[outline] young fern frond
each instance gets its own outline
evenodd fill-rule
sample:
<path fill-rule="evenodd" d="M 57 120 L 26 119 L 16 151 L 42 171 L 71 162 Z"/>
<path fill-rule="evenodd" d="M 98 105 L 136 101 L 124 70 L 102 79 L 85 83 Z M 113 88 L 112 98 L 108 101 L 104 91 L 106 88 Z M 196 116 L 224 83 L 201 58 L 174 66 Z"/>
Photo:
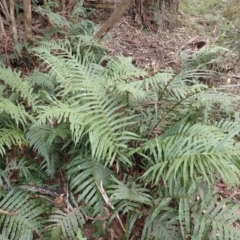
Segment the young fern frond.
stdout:
<path fill-rule="evenodd" d="M 30 199 L 30 195 L 25 192 L 12 190 L 3 198 L 1 198 L 0 205 L 1 210 L 5 211 L 5 214 L 0 213 L 0 225 L 2 230 L 1 233 L 2 236 L 8 239 L 21 239 L 32 240 L 34 235 L 34 234 L 41 235 L 43 228 L 43 224 L 41 215 L 45 212 L 44 208 L 39 204 L 37 200 Z"/>

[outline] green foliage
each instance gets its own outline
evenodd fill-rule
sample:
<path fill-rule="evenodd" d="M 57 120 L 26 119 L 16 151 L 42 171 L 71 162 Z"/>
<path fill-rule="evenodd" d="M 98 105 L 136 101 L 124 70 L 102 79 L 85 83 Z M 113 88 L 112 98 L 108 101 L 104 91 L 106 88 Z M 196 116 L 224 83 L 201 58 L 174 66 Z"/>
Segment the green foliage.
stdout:
<path fill-rule="evenodd" d="M 174 177 L 174 178 L 180 174 L 184 185 L 186 185 L 191 181 L 195 182 L 201 175 L 202 181 L 206 181 L 210 184 L 214 183 L 219 176 L 226 182 L 231 185 L 235 185 L 238 184 L 238 163 L 234 162 L 235 157 L 239 159 L 240 153 L 239 145 L 234 141 L 233 136 L 239 133 L 239 127 L 232 132 L 226 133 L 220 128 L 214 126 L 210 126 L 199 123 L 191 124 L 187 117 L 171 127 L 163 134 L 161 136 L 150 141 L 143 147 L 146 156 L 148 152 L 148 159 L 150 163 L 150 167 L 143 175 L 144 180 L 150 180 L 157 185 L 161 178 L 163 178 L 165 182 Z M 231 128 L 231 124 L 227 127 Z"/>
<path fill-rule="evenodd" d="M 92 157 L 100 161 L 104 160 L 108 164 L 112 165 L 115 160 L 119 159 L 122 163 L 130 165 L 131 164 L 128 158 L 128 147 L 126 144 L 128 141 L 137 139 L 137 135 L 127 129 L 134 124 L 132 116 L 124 116 L 124 112 L 120 112 L 124 105 L 119 103 L 119 99 L 112 95 L 105 83 L 108 80 L 104 74 L 104 68 L 93 63 L 87 64 L 92 58 L 92 54 L 88 54 L 83 60 L 79 59 L 80 55 L 79 48 L 77 48 L 77 57 L 73 53 L 71 47 L 68 42 L 65 44 L 59 43 L 50 43 L 46 42 L 39 48 L 34 50 L 48 63 L 51 68 L 50 72 L 57 82 L 59 90 L 58 96 L 62 101 L 49 97 L 51 104 L 48 106 L 38 106 L 39 115 L 38 119 L 38 125 L 44 124 L 48 122 L 51 124 L 57 120 L 57 123 L 64 122 L 68 122 L 75 142 L 78 142 L 84 134 L 88 134 L 92 150 Z M 54 54 L 54 49 L 61 52 L 61 54 Z M 123 73 L 117 78 L 122 79 Z M 99 76 L 96 82 L 97 73 Z M 71 72 L 70 76 L 68 71 Z"/>
<path fill-rule="evenodd" d="M 1 198 L 0 207 L 1 210 L 6 211 L 6 213 L 1 213 L 0 218 L 0 223 L 2 231 L 1 232 L 1 237 L 9 239 L 20 239 L 33 240 L 33 231 L 40 236 L 43 230 L 43 223 L 42 219 L 41 214 L 43 214 L 45 210 L 41 205 L 40 207 L 39 201 L 34 200 L 29 198 L 31 197 L 25 192 L 18 191 L 12 190 L 3 198 Z"/>
<path fill-rule="evenodd" d="M 239 239 L 240 233 L 234 226 L 234 222 L 239 220 L 240 217 L 239 210 L 240 205 L 231 203 L 228 199 L 221 200 L 219 196 L 215 195 L 211 191 L 204 194 L 204 191 L 200 191 L 200 196 L 195 199 L 194 198 L 190 199 L 182 198 L 179 203 L 179 218 L 183 237 L 186 238 L 190 236 L 194 239 Z"/>
<path fill-rule="evenodd" d="M 46 196 L 40 202 L 24 192 L 12 190 L 5 196 L 1 196 L 0 209 L 11 212 L 22 211 L 15 215 L 1 215 L 2 238 L 18 239 L 23 233 L 24 239 L 33 239 L 33 232 L 46 239 L 83 239 L 79 229 L 83 229 L 85 220 L 97 221 L 96 225 L 102 229 L 95 234 L 102 235 L 103 225 L 109 227 L 119 215 L 127 216 L 123 224 L 126 229 L 125 239 L 131 239 L 139 221 L 143 223 L 140 239 L 222 239 L 237 239 L 239 232 L 232 227 L 239 217 L 239 206 L 231 203 L 226 199 L 222 200 L 213 192 L 206 192 L 204 186 L 209 189 L 217 181 L 222 181 L 231 186 L 239 185 L 240 150 L 239 139 L 240 124 L 232 121 L 235 108 L 240 101 L 239 97 L 224 92 L 224 87 L 216 89 L 199 82 L 199 78 L 212 74 L 206 67 L 216 59 L 220 50 L 226 50 L 217 47 L 185 61 L 179 74 L 164 72 L 149 76 L 146 71 L 135 67 L 131 59 L 122 56 L 111 58 L 106 56 L 102 58 L 104 52 L 84 30 L 85 35 L 77 40 L 75 31 L 71 32 L 66 41 L 46 41 L 28 51 L 40 60 L 41 68 L 26 76 L 6 68 L 0 67 L 0 143 L 1 165 L 0 182 L 3 189 L 16 187 L 27 182 L 49 184 L 42 172 L 46 173 L 56 185 L 67 178 L 68 182 L 62 183 L 66 186 L 66 208 L 55 210 L 51 204 L 55 202 Z M 57 22 L 61 27 L 70 28 L 74 25 Z M 26 232 L 22 233 L 28 217 L 31 221 L 27 227 Z M 15 185 L 11 177 L 12 173 L 17 174 Z M 47 210 L 43 216 L 44 206 L 48 206 Z M 47 231 L 43 231 L 43 225 Z"/>
<path fill-rule="evenodd" d="M 111 190 L 107 191 L 111 194 L 110 199 L 110 201 L 114 203 L 114 205 L 116 205 L 118 211 L 120 211 L 124 214 L 130 211 L 134 211 L 136 209 L 140 209 L 142 205 L 143 204 L 152 206 L 152 198 L 150 194 L 148 189 L 144 188 L 139 184 L 135 184 L 134 180 L 127 181 L 129 182 L 125 184 L 124 183 L 114 178 L 113 179 L 113 180 L 115 184 L 108 187 Z"/>
<path fill-rule="evenodd" d="M 87 238 L 82 237 L 82 234 L 80 229 L 78 229 L 77 236 L 77 240 L 87 240 Z"/>
<path fill-rule="evenodd" d="M 81 212 L 81 208 L 75 208 L 74 210 L 67 213 L 66 213 L 62 211 L 58 210 L 52 215 L 51 216 L 49 220 L 51 223 L 49 227 L 51 231 L 51 239 L 75 239 L 76 234 L 78 230 L 78 227 L 83 225 L 84 221 L 84 218 Z"/>
<path fill-rule="evenodd" d="M 100 163 L 93 160 L 91 156 L 90 152 L 86 151 L 86 147 L 82 146 L 77 152 L 77 156 L 66 166 L 69 177 L 70 184 L 72 192 L 78 195 L 77 201 L 79 202 L 83 201 L 86 205 L 87 208 L 86 211 L 90 211 L 91 215 L 94 216 L 102 212 L 103 210 L 102 206 L 104 204 L 101 193 L 100 193 L 98 188 L 102 182 L 104 186 L 109 184 L 109 180 L 111 172 L 109 169 Z"/>
<path fill-rule="evenodd" d="M 23 132 L 19 129 L 5 128 L 1 128 L 0 133 L 0 153 L 2 156 L 6 154 L 6 150 L 7 148 L 11 149 L 12 146 L 18 146 L 20 149 L 25 143 L 26 145 L 26 140 Z"/>

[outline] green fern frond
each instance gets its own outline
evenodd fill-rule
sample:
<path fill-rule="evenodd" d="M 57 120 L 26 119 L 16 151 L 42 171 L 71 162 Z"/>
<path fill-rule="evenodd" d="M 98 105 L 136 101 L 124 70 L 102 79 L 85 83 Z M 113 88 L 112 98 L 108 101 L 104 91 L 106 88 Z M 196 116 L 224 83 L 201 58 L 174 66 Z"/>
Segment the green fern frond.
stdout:
<path fill-rule="evenodd" d="M 57 138 L 58 138 L 58 134 L 62 134 L 62 136 L 65 136 L 66 132 L 61 132 L 60 130 L 60 133 L 54 132 L 54 129 L 45 125 L 45 126 L 38 127 L 34 127 L 30 128 L 26 135 L 27 140 L 28 140 L 31 147 L 39 154 L 44 158 L 42 164 L 42 168 L 46 170 L 47 174 L 51 175 L 52 177 L 57 169 L 57 166 L 61 155 L 59 147 L 57 142 L 53 141 Z"/>
<path fill-rule="evenodd" d="M 22 105 L 18 104 L 19 105 L 16 105 L 12 102 L 5 98 L 0 98 L 0 113 L 5 113 L 9 114 L 11 118 L 15 121 L 17 125 L 21 124 L 22 125 L 26 125 L 29 118 L 31 121 L 32 119 L 31 115 L 28 114 Z"/>
<path fill-rule="evenodd" d="M 179 208 L 179 212 L 180 222 L 182 231 L 182 235 L 185 239 L 188 235 L 187 234 L 191 235 L 195 239 L 199 240 L 204 239 L 220 239 L 222 240 L 227 239 L 236 240 L 240 238 L 240 234 L 239 229 L 235 228 L 234 223 L 240 219 L 240 212 L 239 214 L 240 205 L 231 203 L 231 201 L 227 199 L 220 200 L 220 198 L 218 195 L 214 195 L 212 191 L 205 194 L 201 189 L 200 191 L 200 196 L 194 202 L 192 198 L 187 200 L 186 198 L 180 200 Z M 186 229 L 186 221 L 190 222 L 189 223 L 189 230 Z M 191 227 L 191 233 L 190 230 L 190 225 Z"/>
<path fill-rule="evenodd" d="M 111 185 L 107 188 L 112 189 L 108 191 L 112 194 L 111 195 L 110 200 L 113 201 L 128 200 L 130 204 L 132 202 L 140 203 L 152 206 L 152 198 L 150 194 L 149 195 L 149 190 L 140 186 L 140 185 L 135 183 L 132 181 L 130 181 L 126 184 L 118 180 L 114 177 L 112 175 L 112 179 L 116 184 Z"/>
<path fill-rule="evenodd" d="M 25 134 L 20 129 L 14 128 L 1 128 L 0 131 L 0 155 L 4 156 L 6 152 L 6 148 L 10 149 L 14 146 L 18 146 L 20 148 L 24 145 L 28 144 L 25 138 Z"/>
<path fill-rule="evenodd" d="M 46 107 L 39 107 L 39 114 L 38 124 L 45 124 L 47 121 L 51 123 L 54 121 L 69 121 L 74 140 L 77 143 L 84 133 L 88 133 L 92 147 L 92 156 L 98 160 L 102 160 L 111 165 L 117 159 L 126 164 L 131 164 L 128 154 L 129 150 L 126 143 L 132 140 L 137 139 L 137 135 L 127 130 L 130 126 L 134 124 L 131 117 L 124 116 L 120 111 L 124 106 L 120 104 L 117 98 L 109 93 L 105 85 L 106 79 L 100 76 L 104 69 L 102 67 L 87 61 L 88 57 L 83 60 L 79 54 L 75 55 L 69 43 L 58 43 L 44 43 L 44 46 L 35 50 L 45 61 L 51 69 L 51 73 L 57 80 L 63 101 L 53 100 L 52 106 Z M 125 79 L 124 75 L 125 71 L 116 77 Z M 52 53 L 57 49 L 59 53 Z"/>
<path fill-rule="evenodd" d="M 20 158 L 22 159 L 15 159 L 14 161 L 10 160 L 6 160 L 6 161 L 0 168 L 0 186 L 2 186 L 6 183 L 9 187 L 11 185 L 10 178 L 9 180 L 9 175 L 14 172 L 17 172 L 18 174 L 18 182 L 28 182 L 26 183 L 33 182 L 36 178 L 36 174 L 41 177 L 45 175 L 40 171 L 40 170 L 35 163 L 32 163 L 29 159 L 25 158 Z"/>
<path fill-rule="evenodd" d="M 169 212 L 166 214 L 160 214 L 156 217 L 154 219 L 150 224 L 147 223 L 149 219 L 150 218 L 146 218 L 146 223 L 144 226 L 143 231 L 141 236 L 141 240 L 160 240 L 158 239 L 165 240 L 180 240 L 182 239 L 181 234 L 179 231 L 178 222 L 178 218 L 174 212 L 173 208 L 171 213 L 169 209 Z"/>
<path fill-rule="evenodd" d="M 152 161 L 156 163 L 150 167 L 143 175 L 144 179 L 152 180 L 156 185 L 162 177 L 166 182 L 170 176 L 176 176 L 180 172 L 185 185 L 190 181 L 195 181 L 200 176 L 211 184 L 217 176 L 212 174 L 214 172 L 220 175 L 224 181 L 232 185 L 238 184 L 238 179 L 237 174 L 239 170 L 233 159 L 240 154 L 240 150 L 238 146 L 235 146 L 235 142 L 233 138 L 229 138 L 227 134 L 220 129 L 213 126 L 209 126 L 198 123 L 193 125 L 185 119 L 176 124 L 162 135 L 154 140 L 150 140 L 145 146 L 145 150 L 149 150 L 152 156 Z"/>
<path fill-rule="evenodd" d="M 132 63 L 132 58 L 128 57 L 127 58 L 123 56 L 117 56 L 116 59 L 110 59 L 110 60 L 107 64 L 106 68 L 104 72 L 104 77 L 106 80 L 106 84 L 108 84 L 116 86 L 117 83 L 127 82 L 131 82 L 131 81 L 141 77 L 147 76 L 147 72 L 145 70 L 135 67 Z"/>
<path fill-rule="evenodd" d="M 85 221 L 83 215 L 81 211 L 81 208 L 75 208 L 67 213 L 66 213 L 62 211 L 58 210 L 52 215 L 51 215 L 49 220 L 52 224 L 48 226 L 48 227 L 52 233 L 52 234 L 56 234 L 57 231 L 58 238 L 59 239 L 67 239 L 71 240 L 75 239 L 75 237 L 80 226 L 81 227 L 82 227 Z"/>
<path fill-rule="evenodd" d="M 98 187 L 102 181 L 103 186 L 109 185 L 109 178 L 111 171 L 106 167 L 100 163 L 94 161 L 92 158 L 90 153 L 82 146 L 78 151 L 78 156 L 73 159 L 67 166 L 68 174 L 70 178 L 70 183 L 72 191 L 79 196 L 77 202 L 84 201 L 87 206 L 90 207 L 91 215 L 95 216 L 96 214 L 100 213 L 103 209 L 103 204 L 104 204 L 102 196 L 98 188 Z"/>
<path fill-rule="evenodd" d="M 31 86 L 27 81 L 23 81 L 20 76 L 21 73 L 19 72 L 13 71 L 9 68 L 0 67 L 0 79 L 4 81 L 5 84 L 11 87 L 12 92 L 14 92 L 14 91 L 20 94 L 22 98 L 27 100 L 29 105 L 33 105 L 35 98 L 35 97 L 32 91 L 34 91 L 33 90 Z"/>
<path fill-rule="evenodd" d="M 204 47 L 192 54 L 190 54 L 187 52 L 182 52 L 181 56 L 182 60 L 182 69 L 184 70 L 197 69 L 202 68 L 206 68 L 207 65 L 216 62 L 219 57 L 224 54 L 230 51 L 226 48 L 218 46 L 213 46 L 211 47 Z"/>
<path fill-rule="evenodd" d="M 87 43 L 88 42 L 88 47 L 94 41 L 95 44 L 96 42 L 96 40 L 90 35 L 93 34 L 96 30 L 96 29 L 93 22 L 88 20 L 81 20 L 80 24 L 79 21 L 71 23 L 70 22 L 70 26 L 68 30 L 69 32 L 69 38 L 73 39 L 74 38 L 81 36 L 80 38 L 80 40 L 82 36 L 85 36 L 89 41 L 90 39 L 89 43 L 88 41 L 83 41 Z"/>
<path fill-rule="evenodd" d="M 39 205 L 38 201 L 31 199 L 29 195 L 25 192 L 11 190 L 5 197 L 1 199 L 0 205 L 0 209 L 9 213 L 5 214 L 1 214 L 0 217 L 1 235 L 9 239 L 21 239 L 32 240 L 34 234 L 38 234 L 40 236 L 43 229 L 42 220 L 41 214 L 43 214 L 45 210 Z"/>
<path fill-rule="evenodd" d="M 32 85 L 33 89 L 36 88 L 43 89 L 47 91 L 48 92 L 53 93 L 55 90 L 55 83 L 53 78 L 48 74 L 40 72 L 39 71 L 35 69 L 31 75 L 26 77 L 25 80 L 26 81 L 27 81 Z"/>

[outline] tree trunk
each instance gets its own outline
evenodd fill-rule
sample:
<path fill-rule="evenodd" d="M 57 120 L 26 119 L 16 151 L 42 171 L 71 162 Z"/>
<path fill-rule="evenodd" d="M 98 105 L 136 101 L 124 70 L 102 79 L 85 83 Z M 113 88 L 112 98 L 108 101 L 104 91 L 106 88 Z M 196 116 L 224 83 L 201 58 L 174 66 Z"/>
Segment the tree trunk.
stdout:
<path fill-rule="evenodd" d="M 147 27 L 154 23 L 156 25 L 162 29 L 169 28 L 176 26 L 178 17 L 178 9 L 180 0 L 135 0 L 135 19 L 143 25 Z"/>
<path fill-rule="evenodd" d="M 32 35 L 32 13 L 31 4 L 31 0 L 23 0 L 24 10 L 24 16 L 25 32 L 25 36 L 28 42 L 31 43 L 32 43 L 33 40 L 31 39 L 33 38 Z"/>

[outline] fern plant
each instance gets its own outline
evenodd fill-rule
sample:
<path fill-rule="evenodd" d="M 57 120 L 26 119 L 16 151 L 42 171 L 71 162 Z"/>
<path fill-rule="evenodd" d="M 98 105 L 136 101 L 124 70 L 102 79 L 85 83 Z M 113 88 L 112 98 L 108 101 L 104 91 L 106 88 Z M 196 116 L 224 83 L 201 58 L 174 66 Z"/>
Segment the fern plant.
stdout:
<path fill-rule="evenodd" d="M 20 191 L 12 190 L 3 198 L 1 198 L 0 207 L 1 211 L 0 220 L 1 230 L 2 228 L 0 239 L 20 239 L 33 240 L 34 231 L 38 236 L 41 236 L 43 232 L 44 227 L 42 218 L 41 213 L 42 215 L 45 211 L 44 207 L 42 207 L 38 200 L 30 199 L 30 195 L 25 192 Z"/>
<path fill-rule="evenodd" d="M 20 73 L 0 66 L 1 87 L 0 92 L 0 135 L 1 171 L 0 178 L 3 188 L 13 188 L 13 182 L 8 173 L 14 172 L 18 173 L 17 186 L 28 181 L 45 182 L 46 177 L 40 176 L 43 170 L 54 180 L 65 179 L 67 187 L 67 195 L 73 197 L 65 200 L 70 204 L 66 209 L 55 209 L 51 206 L 43 218 L 38 202 L 33 199 L 29 200 L 30 195 L 25 192 L 13 190 L 5 196 L 1 197 L 0 209 L 9 213 L 18 211 L 17 207 L 27 203 L 27 208 L 22 207 L 23 218 L 19 219 L 14 215 L 3 215 L 1 219 L 2 238 L 18 239 L 22 233 L 24 224 L 16 222 L 28 218 L 28 212 L 32 213 L 34 224 L 28 228 L 25 239 L 32 239 L 34 230 L 43 238 L 56 239 L 74 239 L 86 220 L 96 221 L 102 225 L 101 219 L 110 227 L 116 217 L 122 224 L 126 239 L 132 239 L 135 228 L 141 223 L 140 239 L 218 239 L 237 239 L 239 233 L 233 229 L 233 223 L 239 219 L 239 213 L 235 214 L 239 207 L 226 200 L 221 201 L 213 192 L 205 192 L 203 185 L 210 189 L 215 182 L 220 180 L 231 186 L 239 185 L 238 179 L 240 150 L 238 139 L 240 128 L 239 123 L 233 121 L 234 104 L 240 100 L 226 93 L 222 98 L 223 89 L 213 89 L 199 82 L 198 78 L 211 72 L 201 72 L 197 69 L 184 70 L 178 74 L 164 72 L 149 76 L 145 70 L 136 68 L 132 63 L 131 58 L 121 56 L 114 58 L 106 57 L 100 60 L 101 55 L 96 52 L 98 46 L 94 41 L 87 43 L 88 35 L 77 41 L 74 34 L 65 41 L 47 41 L 29 51 L 41 60 L 41 72 L 36 70 L 22 81 Z M 18 155 L 22 147 L 30 157 L 23 160 L 22 155 L 12 159 L 10 152 L 15 149 Z M 71 28 L 71 23 L 60 26 Z M 16 160 L 11 165 L 6 159 Z M 42 200 L 41 205 L 50 205 Z M 109 209 L 106 216 L 106 204 Z M 121 220 L 120 215 L 127 217 Z M 16 201 L 19 196 L 19 206 Z M 229 116 L 228 122 L 224 117 Z M 38 164 L 31 164 L 35 160 Z M 43 233 L 43 226 L 47 228 Z"/>

